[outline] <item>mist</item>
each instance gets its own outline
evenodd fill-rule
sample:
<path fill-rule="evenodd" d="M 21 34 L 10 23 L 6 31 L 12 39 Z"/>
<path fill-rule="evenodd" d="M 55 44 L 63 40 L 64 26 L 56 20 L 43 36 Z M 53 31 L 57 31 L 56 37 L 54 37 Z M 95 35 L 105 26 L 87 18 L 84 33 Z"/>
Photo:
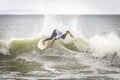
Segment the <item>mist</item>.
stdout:
<path fill-rule="evenodd" d="M 76 30 L 80 32 L 87 37 L 90 37 L 96 34 L 103 34 L 112 32 L 117 31 L 119 34 L 120 24 L 120 16 L 118 15 L 59 15 L 53 16 L 35 15 L 30 15 L 26 16 L 22 15 L 16 15 L 12 16 L 8 15 L 1 15 L 0 18 L 0 37 L 1 39 L 18 38 L 28 38 L 39 37 L 41 30 L 42 32 L 43 27 L 46 28 L 45 25 L 49 26 L 50 30 L 46 29 L 51 32 L 54 28 L 65 27 L 67 28 L 65 29 L 70 29 L 71 27 L 71 30 L 76 28 Z M 48 22 L 48 20 L 51 22 L 47 23 L 46 24 L 46 19 Z M 50 25 L 51 24 L 53 25 Z"/>

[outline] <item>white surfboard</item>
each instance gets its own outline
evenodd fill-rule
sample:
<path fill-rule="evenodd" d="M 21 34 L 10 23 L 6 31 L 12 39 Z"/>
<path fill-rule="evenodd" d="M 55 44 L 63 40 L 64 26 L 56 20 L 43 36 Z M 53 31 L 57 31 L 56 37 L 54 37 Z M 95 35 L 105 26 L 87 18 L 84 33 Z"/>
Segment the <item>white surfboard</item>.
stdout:
<path fill-rule="evenodd" d="M 46 49 L 48 47 L 49 43 L 49 41 L 46 41 L 44 45 L 43 42 L 44 39 L 41 39 L 38 43 L 38 48 L 42 50 Z"/>

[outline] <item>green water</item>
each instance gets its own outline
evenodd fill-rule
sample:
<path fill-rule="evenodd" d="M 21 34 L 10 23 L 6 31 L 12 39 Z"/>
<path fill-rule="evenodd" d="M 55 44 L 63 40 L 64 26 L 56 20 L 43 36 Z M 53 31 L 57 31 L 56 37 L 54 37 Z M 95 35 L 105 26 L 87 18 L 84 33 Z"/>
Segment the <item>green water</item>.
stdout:
<path fill-rule="evenodd" d="M 13 40 L 8 42 L 6 41 L 1 41 L 0 44 L 0 48 L 3 50 L 0 55 L 0 80 L 5 80 L 9 79 L 14 80 L 42 80 L 40 79 L 45 80 L 119 80 L 120 78 L 119 76 L 120 72 L 119 68 L 117 65 L 116 67 L 112 66 L 102 63 L 102 60 L 97 59 L 91 56 L 90 53 L 89 54 L 87 50 L 88 43 L 86 43 L 81 40 L 76 38 L 72 42 L 66 43 L 61 40 L 56 42 L 55 43 L 53 46 L 45 50 L 43 50 L 41 51 L 37 46 L 39 39 L 33 39 L 17 40 Z M 81 45 L 77 45 L 78 43 L 83 44 Z M 9 52 L 8 54 L 6 53 L 5 55 L 5 52 Z"/>

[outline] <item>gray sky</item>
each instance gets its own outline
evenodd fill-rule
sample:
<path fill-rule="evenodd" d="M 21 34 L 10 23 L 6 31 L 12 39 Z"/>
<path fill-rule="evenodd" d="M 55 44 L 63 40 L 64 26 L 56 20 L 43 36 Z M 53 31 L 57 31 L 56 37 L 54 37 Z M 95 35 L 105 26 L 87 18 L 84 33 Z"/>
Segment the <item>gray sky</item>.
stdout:
<path fill-rule="evenodd" d="M 120 0 L 0 0 L 0 14 L 120 14 Z"/>

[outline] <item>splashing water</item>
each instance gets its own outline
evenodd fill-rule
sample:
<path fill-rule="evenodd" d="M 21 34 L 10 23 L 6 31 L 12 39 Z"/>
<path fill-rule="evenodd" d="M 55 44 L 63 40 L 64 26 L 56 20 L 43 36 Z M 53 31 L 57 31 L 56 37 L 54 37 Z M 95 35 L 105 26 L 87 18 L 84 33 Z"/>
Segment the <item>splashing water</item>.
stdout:
<path fill-rule="evenodd" d="M 119 76 L 120 70 L 119 68 L 120 64 L 120 42 L 119 44 L 120 39 L 118 35 L 114 32 L 112 32 L 101 35 L 96 34 L 89 38 L 86 37 L 78 28 L 79 26 L 82 27 L 79 24 L 79 18 L 75 17 L 71 19 L 68 21 L 69 25 L 65 25 L 62 21 L 60 21 L 61 18 L 57 16 L 43 16 L 45 17 L 43 23 L 43 25 L 39 34 L 37 38 L 34 38 L 14 39 L 0 41 L 0 53 L 1 57 L 0 64 L 3 66 L 0 66 L 0 79 L 2 77 L 6 79 L 10 78 L 13 79 L 30 79 L 30 77 L 39 79 L 69 79 L 80 79 L 84 80 L 91 79 L 97 80 L 100 79 L 107 80 L 111 79 L 116 80 L 120 78 Z M 54 29 L 56 29 L 56 28 L 64 32 L 64 31 L 69 30 L 74 36 L 74 38 L 72 38 L 68 35 L 66 39 L 64 40 L 61 39 L 56 41 L 53 46 L 48 48 L 49 49 L 41 50 L 36 46 L 43 35 L 47 37 L 49 37 Z M 114 75 L 116 76 L 112 77 L 110 77 Z M 14 77 L 17 76 L 18 78 Z M 10 55 L 5 55 L 8 54 Z"/>
<path fill-rule="evenodd" d="M 118 53 L 119 57 L 120 55 L 120 42 L 119 44 L 120 38 L 113 32 L 111 32 L 111 33 L 104 36 L 102 36 L 96 35 L 92 37 L 89 41 L 91 47 L 93 52 L 93 55 L 97 57 L 102 57 L 106 55 L 106 54 L 111 55 L 115 54 L 113 53 Z"/>

